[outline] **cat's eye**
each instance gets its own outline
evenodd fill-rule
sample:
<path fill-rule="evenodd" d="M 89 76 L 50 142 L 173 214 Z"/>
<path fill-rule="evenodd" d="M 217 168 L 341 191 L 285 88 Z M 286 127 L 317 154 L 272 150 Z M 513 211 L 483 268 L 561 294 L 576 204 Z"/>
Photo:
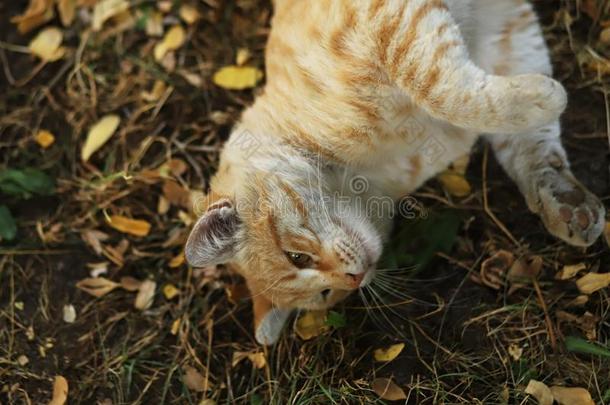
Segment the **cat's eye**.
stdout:
<path fill-rule="evenodd" d="M 291 252 L 286 252 L 286 254 L 290 261 L 297 267 L 301 269 L 310 267 L 313 263 L 313 259 L 308 255 L 303 253 Z"/>

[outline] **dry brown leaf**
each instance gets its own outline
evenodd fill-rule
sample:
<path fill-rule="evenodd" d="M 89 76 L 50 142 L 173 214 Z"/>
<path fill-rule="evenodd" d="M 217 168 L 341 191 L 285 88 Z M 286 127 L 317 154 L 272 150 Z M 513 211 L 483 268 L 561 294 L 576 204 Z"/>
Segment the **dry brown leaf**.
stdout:
<path fill-rule="evenodd" d="M 390 346 L 386 348 L 379 348 L 374 351 L 374 357 L 376 361 L 383 362 L 389 362 L 395 359 L 401 352 L 404 349 L 405 345 L 404 343 L 399 343 Z"/>
<path fill-rule="evenodd" d="M 190 208 L 190 200 L 191 198 L 190 191 L 175 181 L 171 180 L 164 181 L 162 192 L 164 196 L 171 204 L 185 208 Z"/>
<path fill-rule="evenodd" d="M 199 12 L 195 6 L 186 4 L 183 4 L 179 10 L 179 14 L 182 19 L 189 25 L 193 24 L 199 20 L 201 16 Z"/>
<path fill-rule="evenodd" d="M 166 299 L 170 300 L 179 295 L 181 291 L 172 284 L 166 284 L 163 288 L 163 293 Z"/>
<path fill-rule="evenodd" d="M 188 388 L 194 391 L 198 392 L 202 392 L 206 390 L 209 386 L 206 380 L 195 368 L 190 366 L 186 366 L 184 370 L 185 372 L 183 381 Z"/>
<path fill-rule="evenodd" d="M 49 131 L 47 130 L 39 130 L 35 136 L 34 138 L 37 144 L 44 149 L 46 149 L 52 145 L 54 143 L 55 139 L 54 135 Z"/>
<path fill-rule="evenodd" d="M 294 329 L 297 335 L 303 340 L 309 340 L 320 335 L 328 330 L 330 328 L 325 324 L 327 312 L 323 310 L 319 310 L 317 311 L 307 311 L 299 317 L 295 325 Z"/>
<path fill-rule="evenodd" d="M 70 26 L 72 23 L 76 14 L 76 0 L 59 0 L 57 5 L 60 18 L 63 26 L 66 27 Z"/>
<path fill-rule="evenodd" d="M 235 90 L 242 90 L 255 87 L 263 77 L 263 72 L 254 67 L 246 66 L 227 66 L 222 68 L 213 75 L 213 82 L 218 86 L 226 89 Z"/>
<path fill-rule="evenodd" d="M 551 391 L 547 385 L 537 380 L 531 379 L 528 384 L 525 390 L 525 393 L 531 395 L 537 399 L 539 405 L 553 405 L 553 395 Z"/>
<path fill-rule="evenodd" d="M 437 175 L 437 178 L 443 186 L 446 191 L 453 196 L 460 198 L 470 195 L 472 189 L 469 183 L 462 174 L 449 170 Z"/>
<path fill-rule="evenodd" d="M 610 285 L 610 273 L 589 273 L 576 281 L 576 284 L 580 292 L 584 294 L 591 294 Z"/>
<path fill-rule="evenodd" d="M 154 296 L 156 288 L 156 282 L 149 280 L 144 280 L 140 286 L 139 290 L 134 303 L 134 306 L 136 309 L 143 310 L 149 309 L 153 304 Z"/>
<path fill-rule="evenodd" d="M 565 311 L 559 310 L 556 312 L 556 316 L 559 322 L 566 322 L 574 324 L 584 333 L 588 340 L 593 341 L 597 340 L 597 333 L 598 323 L 601 319 L 599 317 L 587 311 L 584 315 L 578 316 Z"/>
<path fill-rule="evenodd" d="M 585 305 L 589 300 L 589 297 L 586 295 L 579 295 L 572 300 L 566 304 L 566 307 L 581 307 Z"/>
<path fill-rule="evenodd" d="M 22 34 L 24 34 L 42 25 L 54 17 L 54 13 L 52 5 L 54 0 L 31 0 L 26 11 L 22 14 L 11 18 L 11 22 L 17 24 L 18 31 Z"/>
<path fill-rule="evenodd" d="M 55 377 L 53 388 L 53 392 L 51 402 L 50 400 L 49 405 L 62 405 L 66 403 L 68 395 L 68 381 L 62 376 L 59 375 Z"/>
<path fill-rule="evenodd" d="M 154 51 L 154 57 L 157 62 L 162 62 L 162 61 L 168 52 L 175 50 L 181 47 L 184 43 L 186 38 L 186 34 L 181 25 L 176 25 L 171 28 L 168 31 L 165 35 L 162 41 L 156 44 Z"/>
<path fill-rule="evenodd" d="M 482 262 L 480 273 L 480 282 L 489 287 L 498 290 L 503 286 L 507 271 L 511 268 L 515 260 L 514 254 L 504 250 L 499 250 L 492 256 Z"/>
<path fill-rule="evenodd" d="M 555 275 L 555 279 L 562 280 L 567 280 L 572 278 L 576 276 L 580 272 L 586 269 L 587 267 L 583 262 L 578 264 L 570 265 L 566 265 Z"/>
<path fill-rule="evenodd" d="M 404 400 L 407 398 L 405 392 L 397 385 L 390 379 L 386 378 L 376 378 L 371 384 L 373 391 L 381 398 L 389 401 L 393 401 Z"/>
<path fill-rule="evenodd" d="M 541 256 L 533 256 L 526 259 L 524 258 L 520 258 L 514 261 L 507 274 L 507 279 L 510 283 L 510 287 L 507 293 L 510 295 L 527 284 L 532 282 L 532 280 L 536 279 L 542 270 L 543 260 Z"/>
<path fill-rule="evenodd" d="M 561 405 L 596 405 L 592 398 L 590 394 L 587 389 L 576 387 L 572 388 L 566 387 L 552 386 L 550 390 L 555 400 Z"/>
<path fill-rule="evenodd" d="M 606 222 L 606 224 L 604 232 L 604 237 L 608 247 L 610 247 L 610 222 Z"/>
<path fill-rule="evenodd" d="M 86 230 L 81 233 L 81 238 L 94 250 L 96 254 L 101 255 L 103 251 L 102 244 L 101 242 L 107 241 L 110 235 L 98 230 L 92 229 L 90 230 Z"/>
<path fill-rule="evenodd" d="M 89 131 L 81 152 L 81 157 L 84 162 L 88 161 L 92 154 L 96 152 L 100 148 L 108 141 L 115 132 L 120 123 L 120 118 L 116 115 L 106 115 L 92 126 Z"/>
<path fill-rule="evenodd" d="M 102 277 L 96 278 L 86 278 L 76 283 L 76 287 L 96 297 L 102 297 L 109 293 L 121 285 L 117 283 Z"/>
<path fill-rule="evenodd" d="M 120 279 L 120 286 L 127 291 L 134 292 L 139 290 L 143 282 L 139 280 L 129 276 L 125 276 Z"/>
<path fill-rule="evenodd" d="M 58 60 L 64 56 L 66 49 L 61 46 L 63 39 L 63 33 L 58 27 L 47 27 L 38 33 L 29 44 L 28 47 L 31 53 L 46 62 L 52 62 Z"/>
<path fill-rule="evenodd" d="M 92 27 L 93 31 L 100 31 L 105 21 L 122 12 L 129 9 L 129 2 L 126 0 L 101 0 L 95 4 L 93 12 L 92 23 Z"/>
<path fill-rule="evenodd" d="M 151 225 L 148 221 L 142 220 L 132 219 L 124 216 L 118 215 L 113 215 L 109 217 L 107 223 L 113 228 L 123 233 L 129 234 L 142 237 L 146 236 L 150 233 Z"/>

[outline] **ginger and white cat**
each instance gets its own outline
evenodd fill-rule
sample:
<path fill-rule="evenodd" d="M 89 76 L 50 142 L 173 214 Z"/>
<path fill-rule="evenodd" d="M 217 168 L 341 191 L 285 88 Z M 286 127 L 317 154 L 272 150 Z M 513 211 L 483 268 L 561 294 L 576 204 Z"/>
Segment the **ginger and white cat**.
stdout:
<path fill-rule="evenodd" d="M 501 164 L 521 190 L 531 211 L 539 214 L 550 233 L 578 247 L 592 244 L 602 232 L 605 210 L 602 204 L 573 177 L 560 138 L 559 118 L 568 100 L 561 84 L 552 79 L 548 52 L 533 7 L 523 0 L 276 0 L 274 19 L 266 53 L 267 83 L 264 92 L 244 114 L 222 151 L 219 170 L 213 178 L 205 207 L 186 245 L 186 257 L 194 267 L 226 263 L 244 277 L 253 296 L 256 341 L 266 345 L 276 341 L 292 309 L 326 309 L 374 278 L 375 266 L 391 226 L 391 212 L 372 208 L 367 202 L 385 198 L 400 199 L 468 151 L 481 134 L 485 134 Z M 365 180 L 367 186 L 356 190 L 353 179 Z"/>

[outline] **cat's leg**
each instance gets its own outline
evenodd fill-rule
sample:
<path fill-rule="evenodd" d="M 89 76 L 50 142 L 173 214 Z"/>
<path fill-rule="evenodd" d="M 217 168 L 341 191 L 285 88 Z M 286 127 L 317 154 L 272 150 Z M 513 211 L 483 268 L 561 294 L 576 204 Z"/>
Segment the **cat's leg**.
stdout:
<path fill-rule="evenodd" d="M 550 78 L 539 74 L 527 74 L 515 76 L 499 75 L 484 71 L 471 60 L 460 29 L 443 0 L 402 0 L 386 1 L 370 0 L 370 8 L 366 14 L 370 17 L 373 34 L 367 34 L 367 38 L 373 37 L 374 49 L 380 64 L 386 68 L 388 77 L 410 97 L 414 103 L 434 117 L 472 131 L 495 133 L 518 133 L 545 125 L 556 119 L 566 106 L 566 94 L 561 84 Z"/>
<path fill-rule="evenodd" d="M 571 244 L 579 246 L 588 246 L 596 240 L 603 230 L 605 219 L 605 210 L 599 199 L 587 190 L 573 175 L 560 140 L 560 125 L 557 121 L 527 133 L 515 135 L 491 135 L 487 136 L 500 163 L 522 192 L 530 209 L 541 217 L 549 232 Z M 476 0 L 473 11 L 477 22 L 477 32 L 472 51 L 478 64 L 487 71 L 504 75 L 539 73 L 550 76 L 552 71 L 549 55 L 537 18 L 530 4 L 519 0 Z"/>

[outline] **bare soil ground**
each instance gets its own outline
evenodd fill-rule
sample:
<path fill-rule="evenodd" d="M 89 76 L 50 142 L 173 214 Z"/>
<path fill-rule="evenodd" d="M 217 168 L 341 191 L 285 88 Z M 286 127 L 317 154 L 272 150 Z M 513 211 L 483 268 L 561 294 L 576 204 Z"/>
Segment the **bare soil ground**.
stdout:
<path fill-rule="evenodd" d="M 166 211 L 159 208 L 160 196 L 174 196 L 167 188 L 203 191 L 216 164 L 219 149 L 237 118 L 259 90 L 229 91 L 214 85 L 211 76 L 220 67 L 233 64 L 239 47 L 252 51 L 248 65 L 264 68 L 263 52 L 272 9 L 267 0 L 207 0 L 192 2 L 202 17 L 192 26 L 179 20 L 180 2 L 132 1 L 132 25 L 110 20 L 99 33 L 90 31 L 86 6 L 70 26 L 62 28 L 67 55 L 38 69 L 38 61 L 23 49 L 39 29 L 22 36 L 8 20 L 26 9 L 28 1 L 0 1 L 0 172 L 35 168 L 49 176 L 52 190 L 21 195 L 0 190 L 0 203 L 9 209 L 18 227 L 15 239 L 0 241 L 0 404 L 45 404 L 51 399 L 54 376 L 61 375 L 69 382 L 69 404 L 239 403 L 260 404 L 384 403 L 370 386 L 374 378 L 389 377 L 408 394 L 408 404 L 536 404 L 523 390 L 532 377 L 552 385 L 586 387 L 597 404 L 610 403 L 610 357 L 584 351 L 610 346 L 609 288 L 588 295 L 588 301 L 572 307 L 568 304 L 580 294 L 573 279 L 556 281 L 555 275 L 564 265 L 584 263 L 589 273 L 610 271 L 610 256 L 605 240 L 585 250 L 570 247 L 550 237 L 483 144 L 477 146 L 466 177 L 474 189 L 467 198 L 453 198 L 434 180 L 413 195 L 434 216 L 449 212 L 460 220 L 456 235 L 447 240 L 433 227 L 415 228 L 426 237 L 422 243 L 406 224 L 398 223 L 393 254 L 410 257 L 422 249 L 421 243 L 450 244 L 445 253 L 435 253 L 423 271 L 406 273 L 394 301 L 367 306 L 357 295 L 336 309 L 336 318 L 327 333 L 305 342 L 288 327 L 277 346 L 261 349 L 252 338 L 250 302 L 239 293 L 240 279 L 221 269 L 204 272 L 172 260 L 179 256 L 193 217 L 185 203 L 177 196 Z M 558 77 L 570 90 L 570 106 L 564 117 L 564 141 L 576 175 L 610 207 L 608 74 L 610 40 L 600 41 L 601 30 L 610 25 L 610 4 L 606 1 L 537 1 Z M 500 250 L 544 263 L 540 275 L 513 294 L 503 272 L 497 284 L 481 281 L 481 263 Z M 117 282 L 123 277 L 155 280 L 157 288 L 152 305 L 144 311 L 133 308 L 135 293 L 118 288 L 98 299 L 75 287 L 77 282 L 90 276 L 92 269 L 108 268 L 103 277 Z M 151 57 L 157 39 L 146 32 L 147 20 L 165 3 L 164 28 L 181 23 L 187 31 L 187 41 L 164 66 Z M 85 164 L 79 153 L 89 128 L 104 115 L 113 113 L 122 117 L 118 132 Z M 109 214 L 145 219 L 152 227 L 147 236 L 139 237 L 119 232 L 106 224 Z M 375 362 L 373 349 L 404 341 L 405 349 L 390 363 Z M 267 364 L 258 369 L 247 359 L 233 365 L 235 352 L 264 352 Z M 33 138 L 41 128 L 55 134 L 55 142 L 44 150 Z M 143 97 L 157 79 L 167 85 L 159 98 Z M 64 305 L 74 305 L 77 319 L 71 324 L 63 320 Z M 178 288 L 178 295 L 169 299 L 162 291 L 167 284 Z M 497 222 L 483 209 L 485 192 Z M 92 229 L 98 231 L 99 247 L 90 238 Z M 197 390 L 187 375 L 199 377 Z M 497 225 L 503 223 L 517 243 Z M 57 17 L 47 24 L 62 26 Z"/>

